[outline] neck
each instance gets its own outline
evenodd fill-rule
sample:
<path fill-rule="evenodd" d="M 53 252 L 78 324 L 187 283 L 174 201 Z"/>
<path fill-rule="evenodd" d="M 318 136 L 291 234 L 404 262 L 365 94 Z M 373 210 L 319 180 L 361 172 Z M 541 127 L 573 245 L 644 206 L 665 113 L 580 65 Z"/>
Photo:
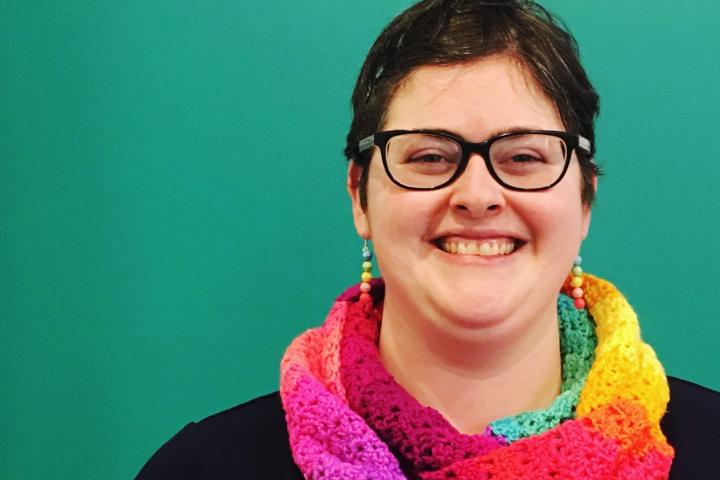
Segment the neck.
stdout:
<path fill-rule="evenodd" d="M 423 405 L 437 409 L 458 431 L 469 434 L 480 433 L 494 420 L 527 411 L 547 408 L 559 393 L 562 375 L 556 305 L 536 313 L 530 321 L 518 322 L 514 319 L 474 331 L 466 335 L 449 334 L 436 326 L 443 323 L 419 320 L 421 316 L 396 309 L 392 299 L 386 296 L 379 345 L 381 358 L 386 368 L 401 386 Z M 508 325 L 519 325 L 523 328 L 509 328 Z"/>

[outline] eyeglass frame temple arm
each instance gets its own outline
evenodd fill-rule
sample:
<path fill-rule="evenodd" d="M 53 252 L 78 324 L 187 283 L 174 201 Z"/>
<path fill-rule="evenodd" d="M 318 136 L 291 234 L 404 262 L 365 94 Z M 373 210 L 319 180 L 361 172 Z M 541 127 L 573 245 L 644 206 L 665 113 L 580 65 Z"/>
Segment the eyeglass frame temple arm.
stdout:
<path fill-rule="evenodd" d="M 375 136 L 374 134 L 364 138 L 358 142 L 358 152 L 361 153 L 371 148 L 375 145 Z"/>
<path fill-rule="evenodd" d="M 591 153 L 591 142 L 583 136 L 579 134 L 577 134 L 578 140 L 578 148 L 580 148 L 588 155 L 592 154 Z"/>

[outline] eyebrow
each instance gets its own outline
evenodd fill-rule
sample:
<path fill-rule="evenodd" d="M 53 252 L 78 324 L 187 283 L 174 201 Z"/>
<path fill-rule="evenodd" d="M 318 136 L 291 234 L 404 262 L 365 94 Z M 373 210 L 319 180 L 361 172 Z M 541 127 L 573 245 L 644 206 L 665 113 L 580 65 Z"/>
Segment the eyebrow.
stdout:
<path fill-rule="evenodd" d="M 535 127 L 533 128 L 525 126 L 516 126 L 512 127 L 503 129 L 498 129 L 491 131 L 490 135 L 480 142 L 496 137 L 503 134 L 510 133 L 515 133 L 527 131 L 538 130 L 542 130 L 541 128 Z M 457 132 L 451 130 L 439 128 L 418 128 L 418 130 L 425 130 L 432 131 L 449 135 L 460 138 L 464 140 L 469 141 L 465 137 Z"/>

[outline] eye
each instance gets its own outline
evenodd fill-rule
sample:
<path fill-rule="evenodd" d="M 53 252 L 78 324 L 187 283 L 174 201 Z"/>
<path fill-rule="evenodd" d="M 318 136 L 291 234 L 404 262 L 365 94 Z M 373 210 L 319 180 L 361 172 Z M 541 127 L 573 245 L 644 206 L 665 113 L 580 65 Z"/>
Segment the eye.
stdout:
<path fill-rule="evenodd" d="M 504 176 L 523 176 L 534 175 L 542 171 L 547 169 L 549 165 L 546 156 L 539 152 L 525 148 L 521 149 L 515 149 L 501 152 L 499 151 L 494 152 L 495 154 L 492 158 L 493 165 L 499 175 Z"/>
<path fill-rule="evenodd" d="M 408 133 L 392 137 L 386 148 L 386 166 L 394 177 L 410 183 L 419 184 L 428 183 L 423 177 L 447 178 L 455 172 L 462 159 L 462 151 L 460 145 L 453 140 L 439 135 L 423 133 Z"/>
<path fill-rule="evenodd" d="M 433 153 L 427 152 L 413 155 L 406 159 L 406 163 L 425 163 L 429 164 L 434 163 L 458 163 L 454 158 L 450 158 L 442 153 Z"/>
<path fill-rule="evenodd" d="M 508 160 L 514 163 L 523 163 L 542 162 L 546 161 L 542 156 L 536 155 L 529 153 L 519 153 L 511 156 Z"/>

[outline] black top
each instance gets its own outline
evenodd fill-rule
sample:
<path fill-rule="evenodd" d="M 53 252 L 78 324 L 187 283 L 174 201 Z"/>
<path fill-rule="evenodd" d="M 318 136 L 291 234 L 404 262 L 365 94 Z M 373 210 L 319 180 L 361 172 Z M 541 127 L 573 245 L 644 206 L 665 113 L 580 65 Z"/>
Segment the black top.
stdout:
<path fill-rule="evenodd" d="M 138 480 L 172 479 L 180 480 L 262 479 L 299 480 L 304 478 L 292 460 L 284 415 L 278 391 L 206 418 L 200 422 L 188 424 L 153 455 L 137 476 Z M 661 423 L 661 428 L 676 451 L 669 478 L 673 480 L 707 479 L 720 477 L 720 468 L 716 463 L 720 453 L 720 393 L 680 379 L 669 377 L 670 399 L 667 412 Z"/>

